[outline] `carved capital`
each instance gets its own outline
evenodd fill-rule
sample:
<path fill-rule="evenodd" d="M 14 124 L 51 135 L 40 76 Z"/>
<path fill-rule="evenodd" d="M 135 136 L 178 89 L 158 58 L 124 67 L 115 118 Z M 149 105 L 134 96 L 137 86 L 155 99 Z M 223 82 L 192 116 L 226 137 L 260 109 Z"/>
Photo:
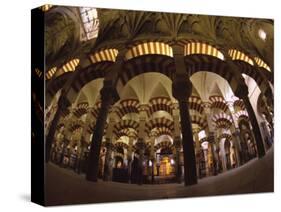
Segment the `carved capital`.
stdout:
<path fill-rule="evenodd" d="M 172 93 L 175 98 L 179 101 L 188 101 L 188 99 L 191 95 L 192 91 L 192 84 L 187 74 L 182 74 L 184 75 L 177 75 L 174 80 L 172 84 Z"/>
<path fill-rule="evenodd" d="M 174 138 L 174 145 L 177 150 L 180 149 L 181 145 L 181 138 L 178 136 Z"/>

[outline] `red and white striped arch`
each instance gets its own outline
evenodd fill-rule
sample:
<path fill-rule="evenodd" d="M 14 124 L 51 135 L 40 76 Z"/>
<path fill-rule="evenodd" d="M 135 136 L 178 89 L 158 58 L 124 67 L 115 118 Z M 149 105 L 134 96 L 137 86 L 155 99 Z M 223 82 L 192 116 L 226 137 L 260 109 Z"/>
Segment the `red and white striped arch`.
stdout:
<path fill-rule="evenodd" d="M 210 96 L 209 99 L 211 103 L 211 108 L 216 108 L 221 110 L 225 112 L 229 109 L 228 108 L 227 104 L 222 96 L 213 95 L 215 96 Z"/>
<path fill-rule="evenodd" d="M 172 117 L 173 113 L 172 112 L 173 108 L 173 104 L 170 98 L 168 97 L 154 97 L 149 100 L 149 104 L 148 115 L 150 116 L 154 113 L 158 111 L 164 111 L 168 112 Z"/>
<path fill-rule="evenodd" d="M 217 128 L 222 128 L 229 129 L 231 127 L 232 121 L 231 116 L 224 113 L 218 113 L 220 114 L 215 114 L 212 118 L 213 123 L 214 121 L 214 126 Z"/>
<path fill-rule="evenodd" d="M 116 112 L 120 119 L 125 115 L 131 113 L 138 113 L 140 108 L 139 101 L 140 100 L 134 99 L 128 99 L 120 101 L 119 105 L 116 108 Z"/>

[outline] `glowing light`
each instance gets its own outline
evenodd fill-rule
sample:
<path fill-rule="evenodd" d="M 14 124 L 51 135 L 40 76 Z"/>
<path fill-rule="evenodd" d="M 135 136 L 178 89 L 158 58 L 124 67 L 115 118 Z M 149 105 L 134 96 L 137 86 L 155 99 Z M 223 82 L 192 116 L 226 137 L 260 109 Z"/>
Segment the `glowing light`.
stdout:
<path fill-rule="evenodd" d="M 90 40 L 97 37 L 98 36 L 99 26 L 99 22 L 97 10 L 94 8 L 85 7 L 81 7 L 80 9 L 80 13 L 82 22 L 86 36 L 83 37 L 82 40 Z"/>
<path fill-rule="evenodd" d="M 258 34 L 260 38 L 264 41 L 265 41 L 267 36 L 266 32 L 262 29 L 259 29 Z"/>

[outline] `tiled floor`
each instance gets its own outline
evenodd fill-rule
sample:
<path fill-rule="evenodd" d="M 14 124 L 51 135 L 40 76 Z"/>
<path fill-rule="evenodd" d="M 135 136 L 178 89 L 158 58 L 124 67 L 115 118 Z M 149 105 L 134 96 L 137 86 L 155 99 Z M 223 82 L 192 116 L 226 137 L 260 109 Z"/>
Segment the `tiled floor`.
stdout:
<path fill-rule="evenodd" d="M 218 176 L 210 177 L 200 180 L 197 185 L 186 187 L 182 184 L 140 185 L 142 186 L 137 185 L 100 181 L 95 183 L 93 182 L 86 181 L 84 175 L 76 175 L 73 171 L 64 169 L 52 164 L 47 164 L 46 185 L 46 201 L 48 205 L 73 204 L 85 203 L 104 202 L 122 201 L 152 199 L 199 196 L 214 195 L 221 195 L 246 193 L 267 192 L 273 191 L 274 180 L 273 179 L 273 146 L 262 159 L 254 159 L 243 166 L 219 175 Z"/>

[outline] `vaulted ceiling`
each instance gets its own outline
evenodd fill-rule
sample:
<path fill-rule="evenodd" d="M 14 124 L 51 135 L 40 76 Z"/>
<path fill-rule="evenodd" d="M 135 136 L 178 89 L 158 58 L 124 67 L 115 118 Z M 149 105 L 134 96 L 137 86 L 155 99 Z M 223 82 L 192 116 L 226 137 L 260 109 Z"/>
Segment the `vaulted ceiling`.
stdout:
<path fill-rule="evenodd" d="M 260 57 L 268 64 L 272 67 L 273 61 L 273 20 L 263 19 L 246 18 L 196 15 L 169 13 L 120 10 L 106 9 L 97 9 L 100 24 L 97 38 L 87 41 L 81 41 L 81 30 L 83 30 L 81 21 L 80 12 L 78 7 L 68 7 L 58 6 L 52 8 L 46 12 L 46 50 L 47 62 L 50 67 L 62 65 L 66 61 L 73 57 L 86 58 L 81 63 L 85 62 L 88 57 L 89 52 L 93 52 L 98 49 L 108 47 L 108 46 L 117 48 L 121 46 L 129 47 L 133 42 L 148 40 L 157 40 L 172 43 L 179 42 L 183 40 L 198 40 L 210 43 L 216 46 L 221 45 L 228 49 L 233 48 L 237 48 L 246 53 Z M 266 34 L 266 39 L 260 38 L 260 29 Z"/>

